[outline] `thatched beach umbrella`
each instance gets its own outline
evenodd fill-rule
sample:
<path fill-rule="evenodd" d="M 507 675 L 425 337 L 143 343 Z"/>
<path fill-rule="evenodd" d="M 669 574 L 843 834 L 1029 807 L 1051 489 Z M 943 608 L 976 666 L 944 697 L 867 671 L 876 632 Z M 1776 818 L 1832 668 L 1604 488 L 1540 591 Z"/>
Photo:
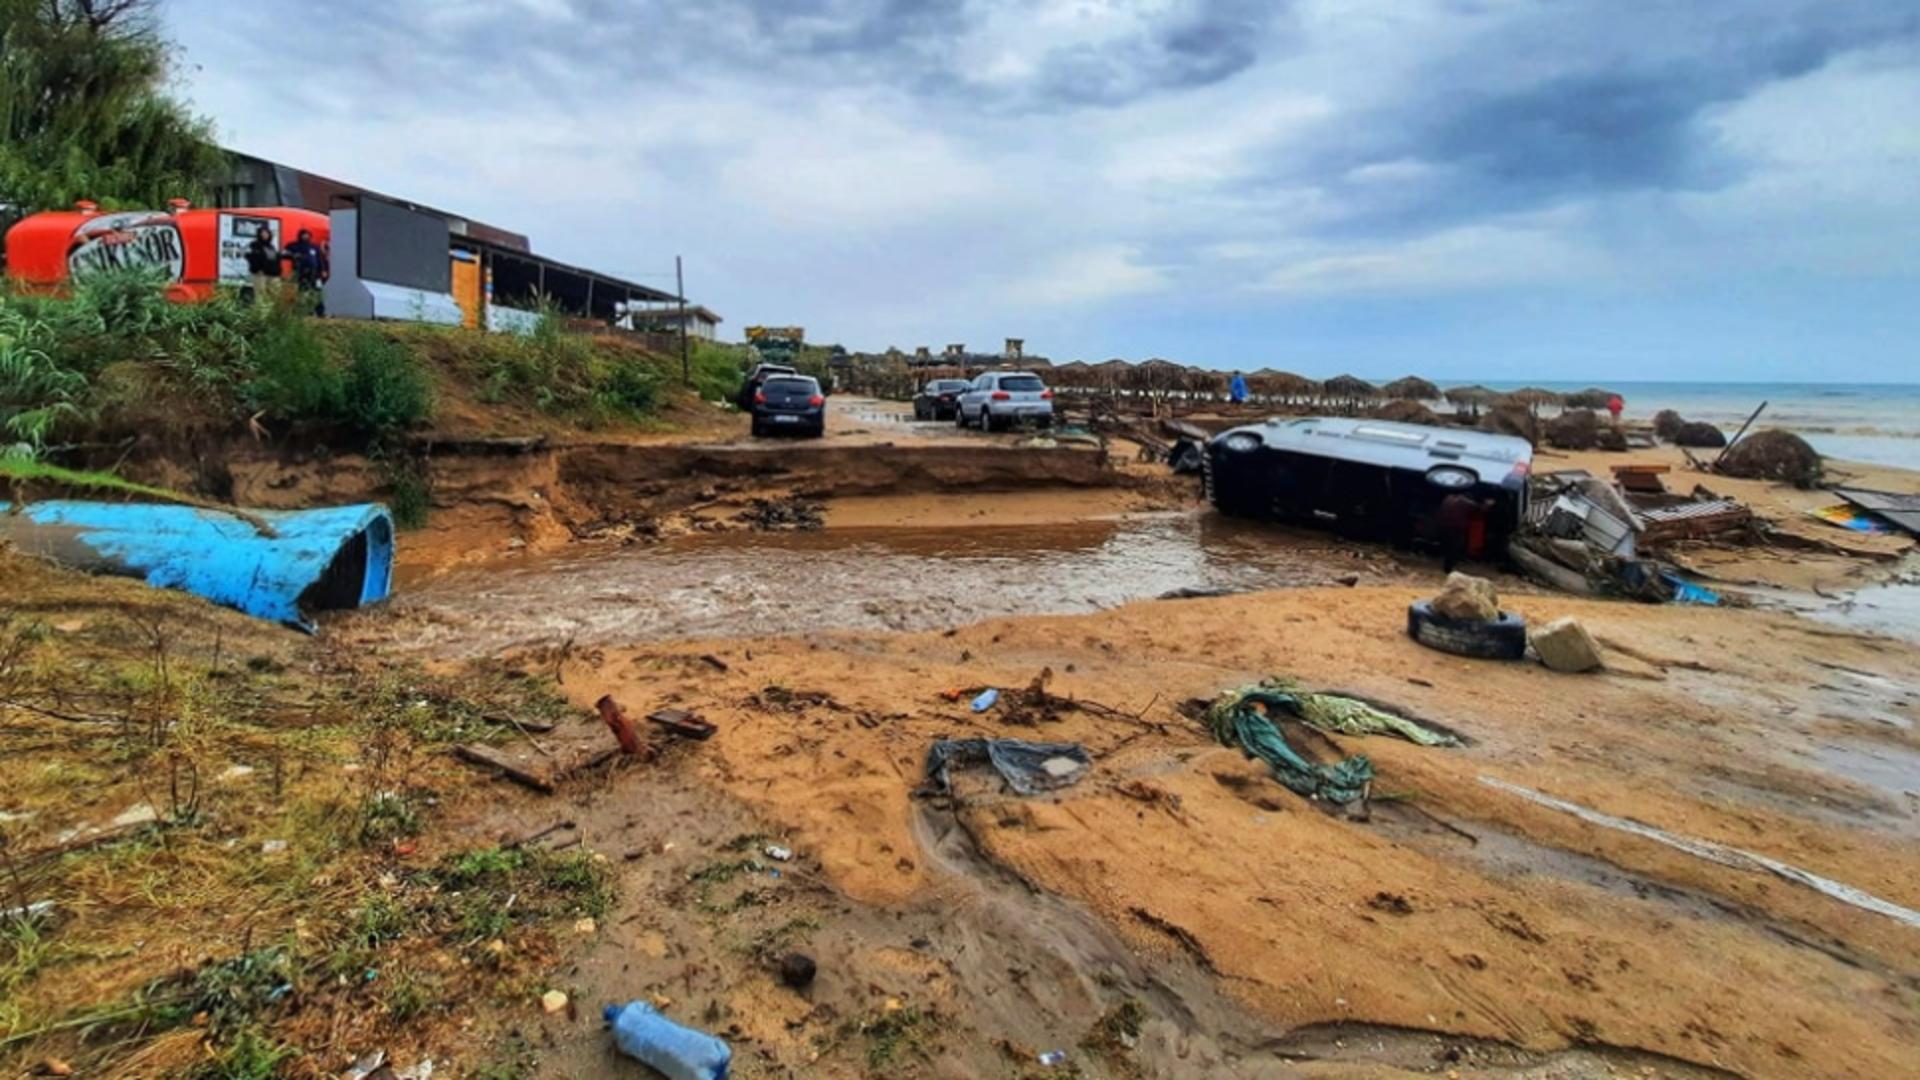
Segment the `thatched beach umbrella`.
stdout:
<path fill-rule="evenodd" d="M 1053 386 L 1060 388 L 1084 389 L 1090 386 L 1093 380 L 1092 367 L 1083 361 L 1073 361 L 1053 368 L 1049 374 L 1049 379 Z"/>
<path fill-rule="evenodd" d="M 1497 403 L 1517 405 L 1537 415 L 1538 411 L 1542 406 L 1564 404 L 1562 395 L 1546 389 L 1534 387 L 1527 387 L 1503 394 Z"/>
<path fill-rule="evenodd" d="M 1146 392 L 1163 395 L 1178 387 L 1184 376 L 1184 367 L 1167 359 L 1155 357 L 1145 361 L 1133 369 L 1132 374 L 1136 388 Z"/>
<path fill-rule="evenodd" d="M 1292 399 L 1310 396 L 1318 390 L 1318 385 L 1313 381 L 1297 374 L 1269 368 L 1260 369 L 1248 376 L 1249 390 L 1264 398 L 1283 398 Z"/>
<path fill-rule="evenodd" d="M 1446 401 L 1457 406 L 1466 406 L 1477 407 L 1491 404 L 1500 396 L 1499 392 L 1480 385 L 1473 385 L 1447 389 L 1443 396 Z"/>
<path fill-rule="evenodd" d="M 1383 390 L 1388 398 L 1411 401 L 1435 401 L 1441 399 L 1441 391 L 1435 384 L 1425 379 L 1410 375 L 1386 384 Z"/>
<path fill-rule="evenodd" d="M 1096 384 L 1109 390 L 1116 390 L 1126 385 L 1130 377 L 1133 366 L 1123 359 L 1115 358 L 1093 366 Z"/>
<path fill-rule="evenodd" d="M 1323 395 L 1329 399 L 1347 402 L 1353 402 L 1378 396 L 1380 390 L 1372 384 L 1351 375 L 1345 374 L 1326 380 L 1321 387 Z"/>
<path fill-rule="evenodd" d="M 1199 396 L 1218 396 L 1226 394 L 1228 389 L 1229 377 L 1226 372 L 1196 367 L 1183 368 L 1180 386 L 1187 394 Z"/>

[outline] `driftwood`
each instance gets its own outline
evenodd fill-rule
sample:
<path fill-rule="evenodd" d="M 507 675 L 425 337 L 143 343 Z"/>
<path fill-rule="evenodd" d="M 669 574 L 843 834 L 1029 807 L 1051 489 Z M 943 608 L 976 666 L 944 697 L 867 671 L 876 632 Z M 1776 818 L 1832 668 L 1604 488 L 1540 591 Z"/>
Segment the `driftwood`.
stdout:
<path fill-rule="evenodd" d="M 465 761 L 491 769 L 521 785 L 545 794 L 552 794 L 555 789 L 554 781 L 548 777 L 524 768 L 497 751 L 487 747 L 469 744 L 461 744 L 452 748 L 455 755 Z"/>

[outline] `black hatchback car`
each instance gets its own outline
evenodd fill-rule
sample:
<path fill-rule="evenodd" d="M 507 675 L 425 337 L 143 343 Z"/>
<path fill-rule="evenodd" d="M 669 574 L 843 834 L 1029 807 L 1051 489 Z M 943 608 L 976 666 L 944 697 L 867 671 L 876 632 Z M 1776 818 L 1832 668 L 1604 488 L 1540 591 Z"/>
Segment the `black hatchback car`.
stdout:
<path fill-rule="evenodd" d="M 775 375 L 766 379 L 755 392 L 751 401 L 752 435 L 763 436 L 783 432 L 814 437 L 824 435 L 825 411 L 825 397 L 818 382 L 812 377 L 793 375 Z"/>
<path fill-rule="evenodd" d="M 926 383 L 922 390 L 913 400 L 914 419 L 919 420 L 953 420 L 957 412 L 959 396 L 970 388 L 970 382 L 962 379 L 938 379 Z"/>

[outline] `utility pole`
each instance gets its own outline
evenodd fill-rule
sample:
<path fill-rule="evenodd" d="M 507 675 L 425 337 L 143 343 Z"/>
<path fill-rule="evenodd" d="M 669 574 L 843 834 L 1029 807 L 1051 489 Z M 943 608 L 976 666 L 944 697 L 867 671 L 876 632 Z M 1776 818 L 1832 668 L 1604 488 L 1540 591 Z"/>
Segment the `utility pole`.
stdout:
<path fill-rule="evenodd" d="M 676 291 L 679 301 L 679 321 L 683 370 L 683 383 L 688 386 L 692 385 L 690 370 L 690 360 L 687 312 L 681 256 L 676 255 Z"/>

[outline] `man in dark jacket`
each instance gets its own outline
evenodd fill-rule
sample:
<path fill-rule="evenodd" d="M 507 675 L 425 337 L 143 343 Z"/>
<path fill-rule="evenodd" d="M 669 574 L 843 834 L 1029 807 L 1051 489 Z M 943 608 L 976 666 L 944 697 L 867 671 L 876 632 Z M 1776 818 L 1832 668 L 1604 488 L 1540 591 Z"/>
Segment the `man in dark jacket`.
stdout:
<path fill-rule="evenodd" d="M 298 232 L 296 241 L 287 247 L 283 254 L 289 260 L 298 290 L 303 294 L 318 292 L 330 275 L 330 265 L 325 248 L 315 243 L 310 230 L 303 229 Z M 324 301 L 315 301 L 315 314 L 325 316 Z"/>
<path fill-rule="evenodd" d="M 315 243 L 310 230 L 302 229 L 298 234 L 296 241 L 285 249 L 284 255 L 290 262 L 297 287 L 302 291 L 318 290 L 331 274 L 325 249 Z"/>
<path fill-rule="evenodd" d="M 274 242 L 271 229 L 263 224 L 258 229 L 246 252 L 250 284 L 246 294 L 248 299 L 264 299 L 269 297 L 281 276 L 281 254 Z"/>

